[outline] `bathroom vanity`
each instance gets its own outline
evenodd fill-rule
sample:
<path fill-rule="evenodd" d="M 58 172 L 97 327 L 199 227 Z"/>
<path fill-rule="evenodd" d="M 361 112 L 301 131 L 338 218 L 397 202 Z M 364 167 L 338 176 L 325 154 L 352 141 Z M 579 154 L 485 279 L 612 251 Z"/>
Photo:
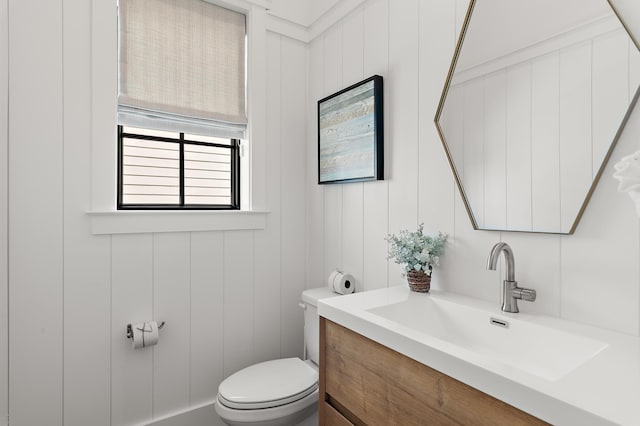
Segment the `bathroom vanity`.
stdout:
<path fill-rule="evenodd" d="M 425 294 L 411 292 L 404 286 L 399 286 L 320 301 L 320 424 L 332 425 L 367 424 L 449 424 L 498 425 L 537 424 L 574 425 L 640 424 L 640 338 L 539 315 L 505 313 L 491 303 L 438 291 Z"/>
<path fill-rule="evenodd" d="M 432 425 L 443 424 L 503 425 L 508 426 L 521 424 L 538 425 L 547 423 L 414 360 L 333 322 L 322 318 L 321 323 L 321 335 L 325 337 L 321 342 L 321 389 L 320 424 L 335 425 L 364 424 Z"/>

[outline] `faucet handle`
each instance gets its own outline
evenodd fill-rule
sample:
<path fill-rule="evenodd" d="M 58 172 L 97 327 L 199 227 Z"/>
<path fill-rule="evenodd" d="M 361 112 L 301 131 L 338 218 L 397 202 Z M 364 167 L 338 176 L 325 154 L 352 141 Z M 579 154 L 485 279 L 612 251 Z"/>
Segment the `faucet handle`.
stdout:
<path fill-rule="evenodd" d="M 527 301 L 528 301 L 532 302 L 536 300 L 536 291 L 532 289 L 531 289 L 516 287 L 512 292 L 513 297 Z"/>

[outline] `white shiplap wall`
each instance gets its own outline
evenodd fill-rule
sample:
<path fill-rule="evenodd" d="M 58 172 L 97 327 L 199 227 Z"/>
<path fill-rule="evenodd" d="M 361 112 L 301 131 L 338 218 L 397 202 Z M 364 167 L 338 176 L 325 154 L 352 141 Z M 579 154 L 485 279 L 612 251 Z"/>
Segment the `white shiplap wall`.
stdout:
<path fill-rule="evenodd" d="M 9 229 L 10 381 L 9 379 L 11 425 L 127 425 L 144 423 L 214 401 L 219 382 L 232 372 L 251 363 L 283 356 L 302 356 L 302 312 L 297 304 L 305 285 L 305 147 L 306 45 L 275 33 L 265 33 L 267 74 L 265 87 L 269 90 L 266 144 L 267 158 L 265 188 L 268 220 L 265 230 L 131 234 L 93 236 L 88 211 L 92 204 L 91 140 L 101 128 L 100 108 L 92 108 L 92 67 L 99 66 L 100 55 L 91 55 L 92 14 L 113 11 L 110 1 L 63 0 L 30 2 L 10 0 L 0 7 L 0 23 L 7 22 L 7 4 L 9 28 L 9 159 L 6 155 L 6 102 L 0 102 L 0 242 L 0 294 L 6 294 L 7 256 L 4 234 Z M 125 336 L 125 324 L 152 318 L 166 321 L 159 346 L 134 352 Z M 0 370 L 0 425 L 7 414 L 6 369 Z M 0 30 L 0 81 L 6 81 L 7 35 Z M 0 348 L 6 336 L 6 298 L 0 296 Z M 7 99 L 6 84 L 0 84 L 0 99 Z M 0 365 L 6 366 L 6 352 L 0 351 Z"/>
<path fill-rule="evenodd" d="M 639 266 L 640 244 L 638 221 L 628 197 L 616 192 L 616 182 L 611 178 L 612 164 L 608 165 L 575 234 L 568 236 L 482 231 L 473 231 L 434 127 L 433 119 L 468 2 L 441 0 L 419 1 L 368 0 L 311 42 L 309 52 L 309 131 L 308 241 L 309 259 L 324 259 L 323 268 L 309 263 L 308 280 L 314 280 L 321 271 L 326 276 L 335 265 L 357 276 L 357 290 L 379 288 L 403 283 L 398 266 L 386 259 L 385 233 L 414 227 L 421 221 L 429 232 L 443 231 L 450 235 L 450 243 L 441 268 L 436 270 L 433 286 L 499 303 L 500 273 L 485 270 L 486 259 L 493 244 L 501 240 L 510 243 L 515 251 L 517 278 L 521 284 L 539 290 L 536 303 L 520 303 L 522 311 L 543 313 L 636 335 L 640 334 L 640 279 Z M 376 72 L 384 77 L 385 113 L 385 181 L 319 187 L 315 182 L 316 159 L 315 104 L 317 100 Z M 640 111 L 635 110 L 613 154 L 613 161 L 637 149 L 640 132 Z M 362 46 L 355 59 L 349 46 Z"/>
<path fill-rule="evenodd" d="M 0 367 L 0 389 L 0 425 L 6 425 L 8 421 L 8 303 L 8 287 L 8 0 L 0 0 L 0 7 Z"/>
<path fill-rule="evenodd" d="M 9 156 L 9 202 L 9 323 L 9 410 L 12 424 L 39 424 L 50 417 L 55 425 L 62 419 L 63 333 L 63 281 L 64 277 L 63 236 L 64 232 L 63 219 L 64 200 L 63 195 L 64 142 L 63 79 L 62 0 L 38 3 L 38 13 L 34 14 L 33 4 L 17 1 L 9 1 Z M 46 412 L 49 417 L 38 417 Z M 29 28 L 39 28 L 37 32 Z"/>

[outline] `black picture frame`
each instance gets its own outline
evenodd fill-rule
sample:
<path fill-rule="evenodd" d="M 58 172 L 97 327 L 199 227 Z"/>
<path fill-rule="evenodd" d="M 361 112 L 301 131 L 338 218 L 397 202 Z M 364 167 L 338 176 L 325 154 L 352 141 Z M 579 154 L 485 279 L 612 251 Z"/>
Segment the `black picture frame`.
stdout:
<path fill-rule="evenodd" d="M 318 184 L 331 184 L 380 180 L 384 180 L 384 157 L 383 153 L 384 137 L 383 114 L 383 77 L 374 75 L 322 99 L 317 102 L 318 140 Z"/>

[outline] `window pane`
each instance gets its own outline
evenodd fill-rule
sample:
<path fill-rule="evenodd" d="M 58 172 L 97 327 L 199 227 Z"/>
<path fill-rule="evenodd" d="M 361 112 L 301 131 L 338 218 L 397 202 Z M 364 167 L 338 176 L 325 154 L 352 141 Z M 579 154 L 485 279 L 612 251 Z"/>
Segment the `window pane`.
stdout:
<path fill-rule="evenodd" d="M 195 178 L 185 178 L 185 187 L 199 187 L 222 188 L 230 188 L 230 181 L 226 179 L 217 179 Z"/>
<path fill-rule="evenodd" d="M 129 175 L 144 176 L 172 177 L 179 178 L 179 169 L 156 168 L 150 167 L 128 166 L 123 166 L 123 175 L 125 176 Z"/>
<path fill-rule="evenodd" d="M 179 133 L 174 135 L 167 132 L 164 136 L 177 136 L 175 140 L 150 140 L 137 138 L 143 133 L 148 135 L 154 132 L 133 128 L 125 128 L 131 132 L 135 131 L 139 133 L 120 133 L 131 135 L 121 138 L 122 145 L 120 161 L 121 177 L 121 195 L 120 202 L 122 207 L 152 205 L 158 208 L 179 206 L 212 206 L 231 207 L 235 198 L 232 168 L 235 163 L 233 156 L 237 154 L 230 139 L 206 138 L 211 142 L 181 141 Z M 225 142 L 226 146 L 211 146 L 207 144 Z M 181 169 L 184 180 L 181 189 Z M 181 144 L 183 156 L 181 161 Z"/>
<path fill-rule="evenodd" d="M 154 148 L 156 149 L 174 151 L 179 151 L 179 139 L 177 139 L 172 143 L 165 141 L 157 141 L 140 139 L 130 138 L 123 138 L 127 141 L 126 145 L 132 147 Z"/>
<path fill-rule="evenodd" d="M 130 138 L 123 138 L 122 160 L 123 170 L 122 181 L 123 185 L 122 192 L 122 204 L 179 204 L 179 147 L 176 143 L 141 140 Z"/>
<path fill-rule="evenodd" d="M 228 149 L 189 144 L 185 144 L 184 152 L 185 160 L 185 204 L 231 204 L 231 150 Z"/>
<path fill-rule="evenodd" d="M 200 179 L 204 178 L 209 179 L 218 179 L 228 181 L 230 181 L 229 176 L 229 171 L 220 171 L 200 170 L 196 170 L 190 169 L 185 171 L 185 178 L 196 178 Z"/>
<path fill-rule="evenodd" d="M 231 162 L 231 158 L 229 150 L 227 150 L 227 153 L 221 154 L 207 154 L 199 152 L 188 151 L 185 148 L 185 160 L 190 161 L 208 162 L 228 164 Z"/>

